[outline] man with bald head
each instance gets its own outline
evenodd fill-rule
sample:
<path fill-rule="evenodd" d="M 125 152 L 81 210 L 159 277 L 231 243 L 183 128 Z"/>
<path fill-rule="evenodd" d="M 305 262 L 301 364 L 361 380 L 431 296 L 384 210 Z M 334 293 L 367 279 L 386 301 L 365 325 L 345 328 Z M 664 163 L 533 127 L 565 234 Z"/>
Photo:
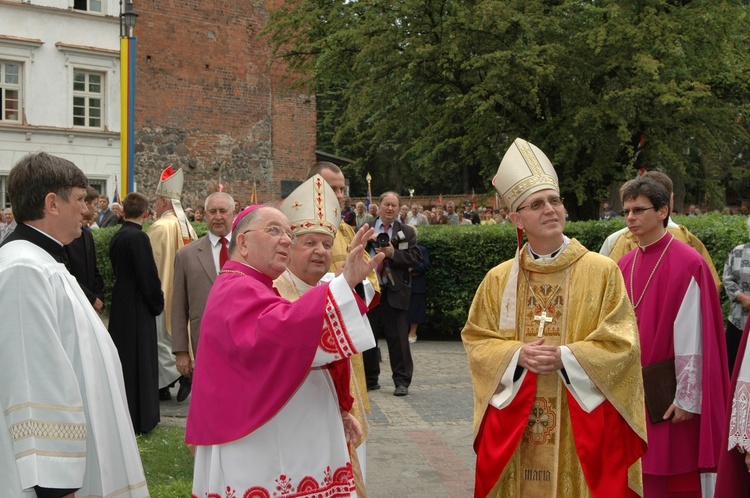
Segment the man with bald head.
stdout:
<path fill-rule="evenodd" d="M 327 283 L 312 287 L 292 303 L 281 297 L 273 288 L 273 281 L 285 272 L 296 236 L 290 229 L 290 222 L 282 212 L 272 207 L 255 205 L 245 209 L 235 218 L 229 251 L 230 259 L 222 268 L 209 294 L 202 325 L 200 345 L 201 353 L 197 356 L 185 442 L 197 445 L 192 493 L 196 496 L 235 494 L 242 497 L 250 492 L 270 494 L 275 491 L 291 492 L 303 484 L 308 494 L 330 492 L 331 477 L 338 497 L 355 493 L 351 464 L 332 469 L 323 461 L 315 468 L 301 470 L 295 463 L 294 454 L 321 451 L 304 436 L 289 442 L 286 436 L 293 428 L 303 435 L 308 433 L 284 423 L 286 411 L 313 366 L 323 357 L 333 360 L 344 359 L 374 345 L 372 333 L 362 327 L 366 308 L 353 289 L 383 259 L 381 255 L 367 262 L 362 256 L 364 245 L 373 230 L 361 229 L 354 237 L 342 274 Z"/>
<path fill-rule="evenodd" d="M 231 239 L 231 227 L 234 216 L 234 200 L 228 193 L 217 192 L 209 195 L 205 202 L 205 219 L 209 232 L 203 237 L 179 249 L 175 255 L 171 322 L 172 328 L 172 351 L 176 358 L 176 366 L 179 373 L 187 379 L 192 378 L 193 366 L 190 352 L 195 359 L 199 340 L 201 321 L 209 292 L 218 273 L 228 258 L 228 246 Z M 183 401 L 190 392 L 190 381 L 180 381 L 180 388 L 177 395 L 177 402 Z"/>

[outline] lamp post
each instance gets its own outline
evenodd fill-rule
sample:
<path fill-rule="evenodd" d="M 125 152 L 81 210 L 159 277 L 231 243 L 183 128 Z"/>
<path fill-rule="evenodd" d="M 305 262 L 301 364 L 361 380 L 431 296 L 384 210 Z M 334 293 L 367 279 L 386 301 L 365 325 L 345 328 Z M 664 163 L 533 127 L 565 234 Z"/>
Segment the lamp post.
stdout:
<path fill-rule="evenodd" d="M 134 179 L 135 153 L 135 108 L 136 86 L 136 39 L 133 32 L 138 14 L 134 11 L 132 0 L 121 0 L 120 5 L 120 57 L 121 79 L 120 89 L 121 109 L 121 176 L 124 182 L 121 189 L 122 197 L 135 190 Z"/>
<path fill-rule="evenodd" d="M 371 182 L 372 178 L 369 172 L 368 172 L 366 176 L 366 180 L 368 185 L 367 195 L 366 202 L 366 209 L 369 213 L 369 207 L 371 203 Z"/>
<path fill-rule="evenodd" d="M 409 209 L 410 208 L 411 208 L 413 201 L 413 197 L 415 190 L 416 189 L 410 188 L 408 190 L 410 197 Z"/>

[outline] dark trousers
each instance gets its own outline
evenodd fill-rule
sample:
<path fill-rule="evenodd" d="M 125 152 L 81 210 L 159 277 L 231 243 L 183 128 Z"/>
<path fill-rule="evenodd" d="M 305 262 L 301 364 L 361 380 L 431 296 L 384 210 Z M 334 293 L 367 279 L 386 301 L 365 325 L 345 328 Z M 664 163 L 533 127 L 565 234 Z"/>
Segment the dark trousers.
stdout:
<path fill-rule="evenodd" d="M 368 318 L 376 340 L 381 336 L 385 338 L 388 348 L 393 381 L 395 386 L 402 386 L 409 387 L 413 373 L 413 365 L 408 338 L 408 326 L 407 311 L 394 308 L 388 303 L 387 295 L 383 294 L 378 305 L 372 310 L 367 313 Z M 379 357 L 379 348 L 377 347 L 363 352 L 363 359 L 367 386 L 377 385 L 380 372 Z"/>

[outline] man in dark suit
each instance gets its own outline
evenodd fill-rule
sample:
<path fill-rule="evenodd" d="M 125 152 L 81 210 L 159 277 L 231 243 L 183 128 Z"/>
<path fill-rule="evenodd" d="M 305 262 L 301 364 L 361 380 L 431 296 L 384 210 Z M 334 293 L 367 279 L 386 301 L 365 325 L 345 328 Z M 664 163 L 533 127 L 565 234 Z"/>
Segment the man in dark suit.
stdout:
<path fill-rule="evenodd" d="M 100 210 L 99 214 L 97 218 L 97 225 L 101 228 L 109 227 L 118 224 L 119 219 L 116 213 L 115 213 L 109 209 L 109 198 L 105 195 L 99 195 L 99 206 Z"/>
<path fill-rule="evenodd" d="M 98 191 L 89 185 L 86 189 L 85 201 L 90 213 L 84 217 L 81 236 L 71 242 L 65 248 L 69 263 L 68 268 L 71 274 L 75 277 L 89 301 L 97 312 L 101 313 L 104 307 L 104 282 L 98 270 L 95 245 L 92 233 L 88 223 L 96 217 L 96 202 L 99 198 Z"/>
<path fill-rule="evenodd" d="M 386 192 L 379 197 L 380 216 L 375 222 L 375 232 L 368 247 L 372 255 L 383 253 L 387 256 L 378 270 L 381 291 L 380 304 L 367 314 L 376 338 L 380 332 L 385 337 L 388 347 L 393 380 L 396 387 L 394 396 L 407 396 L 413 373 L 413 365 L 408 338 L 409 325 L 407 315 L 411 294 L 411 277 L 409 269 L 418 265 L 423 258 L 417 246 L 417 238 L 413 228 L 399 221 L 400 196 L 394 192 Z M 363 353 L 368 390 L 379 389 L 378 380 L 380 369 L 378 358 L 378 347 Z M 377 236 L 387 234 L 382 243 L 377 243 Z"/>
<path fill-rule="evenodd" d="M 179 249 L 176 254 L 174 272 L 171 322 L 172 332 L 172 351 L 176 358 L 176 366 L 179 373 L 186 379 L 192 378 L 193 366 L 189 350 L 192 345 L 193 358 L 197 353 L 201 321 L 209 291 L 223 263 L 222 253 L 228 258 L 227 248 L 231 237 L 234 201 L 230 195 L 220 192 L 211 194 L 205 201 L 205 218 L 209 231 L 207 235 Z M 177 396 L 177 401 L 184 401 L 190 392 L 190 383 L 182 380 Z"/>

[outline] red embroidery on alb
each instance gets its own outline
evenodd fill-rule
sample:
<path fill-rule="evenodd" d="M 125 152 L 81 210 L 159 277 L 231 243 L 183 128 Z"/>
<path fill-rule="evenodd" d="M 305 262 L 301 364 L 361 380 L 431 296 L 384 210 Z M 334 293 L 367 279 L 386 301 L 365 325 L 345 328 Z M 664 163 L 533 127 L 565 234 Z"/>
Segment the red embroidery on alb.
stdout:
<path fill-rule="evenodd" d="M 326 302 L 324 324 L 324 329 L 321 335 L 319 346 L 325 352 L 338 355 L 342 358 L 349 357 L 356 353 L 353 346 L 351 339 L 341 318 L 341 313 L 335 302 L 329 294 L 326 298 Z"/>
<path fill-rule="evenodd" d="M 247 489 L 241 497 L 246 498 L 340 498 L 349 497 L 356 489 L 351 463 L 347 462 L 345 466 L 336 469 L 332 477 L 330 466 L 325 469 L 322 483 L 318 483 L 316 479 L 311 476 L 306 476 L 301 479 L 299 485 L 294 489 L 292 478 L 281 474 L 277 480 L 277 492 L 271 493 L 265 488 L 258 486 Z M 237 492 L 227 485 L 225 498 L 235 498 Z M 219 494 L 209 493 L 206 498 L 221 498 Z M 192 498 L 197 498 L 194 494 Z"/>

